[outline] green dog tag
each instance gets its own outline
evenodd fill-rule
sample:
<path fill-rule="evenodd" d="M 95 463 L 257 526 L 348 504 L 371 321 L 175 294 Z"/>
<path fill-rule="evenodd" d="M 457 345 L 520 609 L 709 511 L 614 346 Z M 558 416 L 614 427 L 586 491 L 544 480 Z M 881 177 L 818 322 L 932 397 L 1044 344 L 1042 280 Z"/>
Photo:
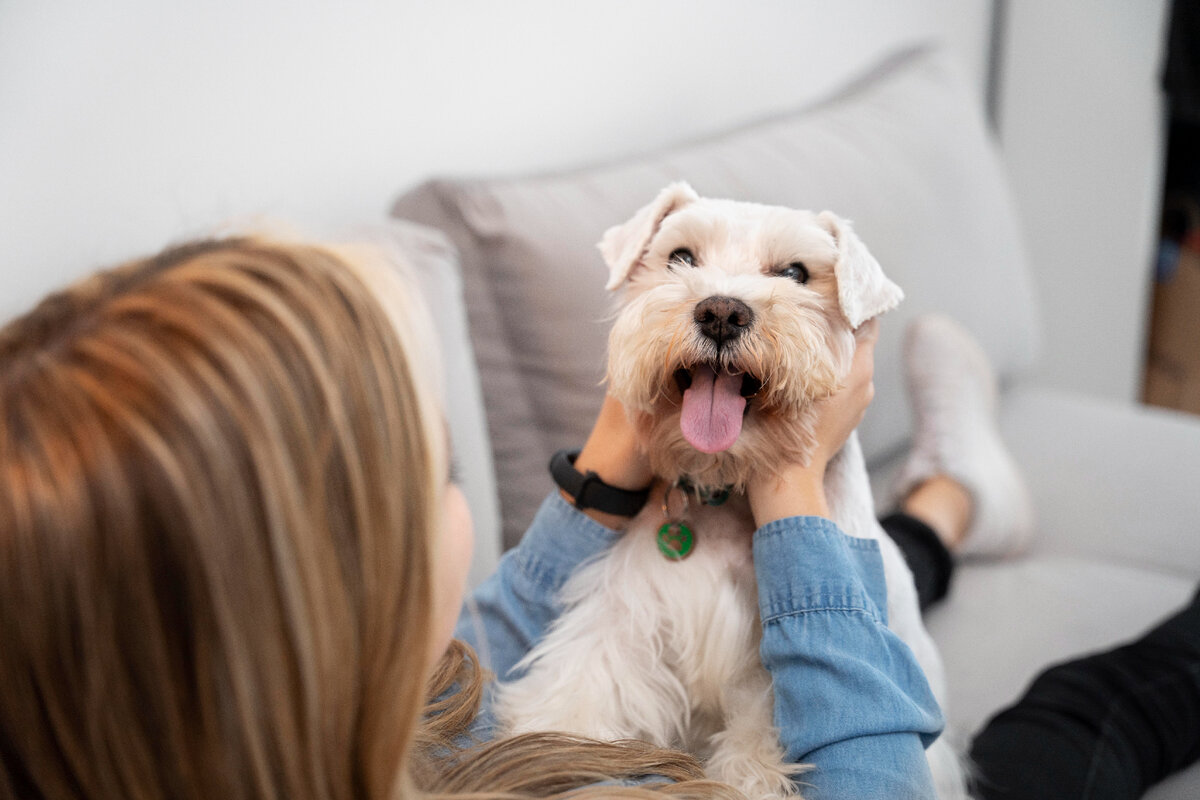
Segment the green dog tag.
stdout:
<path fill-rule="evenodd" d="M 694 543 L 694 537 L 687 525 L 681 522 L 669 522 L 662 525 L 658 531 L 657 542 L 660 552 L 667 558 L 671 560 L 681 560 L 687 557 L 693 549 Z"/>

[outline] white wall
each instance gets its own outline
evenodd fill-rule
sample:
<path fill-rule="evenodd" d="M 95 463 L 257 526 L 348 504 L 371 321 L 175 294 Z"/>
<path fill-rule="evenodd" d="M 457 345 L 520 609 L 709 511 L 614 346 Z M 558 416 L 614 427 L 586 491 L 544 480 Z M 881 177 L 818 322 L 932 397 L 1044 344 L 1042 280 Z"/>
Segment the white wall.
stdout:
<path fill-rule="evenodd" d="M 1046 384 L 1119 399 L 1135 399 L 1139 393 L 1153 252 L 1155 248 L 1161 186 L 1163 121 L 1158 86 L 1167 3 L 1163 0 L 1010 0 L 1001 92 L 1001 139 L 1043 304 L 1043 353 L 1037 378 Z"/>
<path fill-rule="evenodd" d="M 101 2 L 0 1 L 0 320 L 26 306 L 48 289 L 99 265 L 153 250 L 226 221 L 280 218 L 316 234 L 379 218 L 398 191 L 429 175 L 515 172 L 565 167 L 676 142 L 803 102 L 896 42 L 936 35 L 947 39 L 983 90 L 990 5 L 989 0 L 755 0 L 617 0 L 596 4 L 541 0 L 342 3 L 124 0 Z M 1001 104 L 1001 139 L 1042 294 L 1046 335 L 1040 375 L 1044 382 L 1112 397 L 1134 398 L 1139 374 L 1160 165 L 1157 77 L 1165 0 L 1010 0 Z"/>
<path fill-rule="evenodd" d="M 104 263 L 148 252 L 226 221 L 242 222 L 260 216 L 282 218 L 316 234 L 379 218 L 397 192 L 432 173 L 496 173 L 561 167 L 654 147 L 725 127 L 808 99 L 897 41 L 944 35 L 982 87 L 990 4 L 984 0 L 844 0 L 834 3 L 811 0 L 613 0 L 598 5 L 544 0 L 338 3 L 126 0 L 73 2 L 0 1 L 0 319 L 6 318 L 54 286 Z"/>

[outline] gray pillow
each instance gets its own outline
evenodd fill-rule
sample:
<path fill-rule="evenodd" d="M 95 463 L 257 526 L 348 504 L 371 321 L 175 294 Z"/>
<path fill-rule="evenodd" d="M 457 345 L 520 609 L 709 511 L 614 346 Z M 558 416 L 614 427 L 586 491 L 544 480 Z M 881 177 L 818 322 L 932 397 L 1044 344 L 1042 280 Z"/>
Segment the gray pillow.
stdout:
<path fill-rule="evenodd" d="M 562 174 L 487 180 L 433 180 L 398 198 L 391 213 L 445 230 L 460 252 L 465 295 L 496 462 L 505 545 L 514 544 L 551 485 L 545 466 L 554 449 L 581 445 L 600 403 L 610 300 L 603 288 L 607 274 L 595 244 L 607 228 L 627 219 L 669 181 L 685 179 L 704 195 L 831 211 L 854 221 L 854 228 L 909 299 L 885 318 L 877 360 L 877 399 L 861 429 L 868 459 L 878 459 L 902 445 L 911 430 L 898 366 L 900 325 L 917 312 L 937 309 L 953 314 L 974 331 L 1005 377 L 1032 361 L 1036 337 L 1032 284 L 1001 168 L 974 97 L 952 62 L 938 51 L 924 48 L 899 52 L 822 101 L 782 116 L 648 157 Z"/>

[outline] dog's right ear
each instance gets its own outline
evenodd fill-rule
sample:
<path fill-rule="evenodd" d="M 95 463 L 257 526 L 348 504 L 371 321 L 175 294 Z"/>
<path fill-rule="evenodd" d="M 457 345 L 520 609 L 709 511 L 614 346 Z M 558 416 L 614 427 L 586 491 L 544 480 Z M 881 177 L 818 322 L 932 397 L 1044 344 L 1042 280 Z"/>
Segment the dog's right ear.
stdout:
<path fill-rule="evenodd" d="M 817 220 L 833 237 L 839 249 L 835 270 L 840 308 L 845 318 L 853 329 L 857 330 L 864 322 L 895 307 L 904 298 L 904 292 L 898 286 L 885 276 L 881 267 L 852 229 L 849 223 L 831 212 L 823 211 L 817 216 Z"/>
<path fill-rule="evenodd" d="M 611 291 L 620 286 L 641 261 L 651 240 L 666 216 L 700 198 L 687 182 L 675 182 L 662 189 L 652 202 L 641 209 L 628 221 L 607 230 L 597 245 L 610 271 L 610 276 L 605 288 Z"/>

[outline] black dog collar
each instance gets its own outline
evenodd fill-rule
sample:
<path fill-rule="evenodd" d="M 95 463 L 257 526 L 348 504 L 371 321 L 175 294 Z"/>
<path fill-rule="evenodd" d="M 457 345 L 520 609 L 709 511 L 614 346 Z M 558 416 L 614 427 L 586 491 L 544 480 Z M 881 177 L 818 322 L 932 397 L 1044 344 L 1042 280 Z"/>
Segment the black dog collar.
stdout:
<path fill-rule="evenodd" d="M 722 506 L 729 498 L 733 489 L 732 485 L 718 488 L 704 487 L 697 486 L 685 477 L 680 477 L 676 482 L 677 486 L 686 491 L 693 493 L 701 503 L 711 506 Z"/>
<path fill-rule="evenodd" d="M 602 481 L 593 470 L 582 474 L 573 466 L 580 450 L 564 450 L 555 453 L 549 464 L 550 473 L 557 485 L 574 499 L 574 506 L 579 510 L 593 509 L 613 515 L 631 517 L 639 513 L 649 497 L 649 488 L 641 490 L 626 490 L 611 486 Z"/>

